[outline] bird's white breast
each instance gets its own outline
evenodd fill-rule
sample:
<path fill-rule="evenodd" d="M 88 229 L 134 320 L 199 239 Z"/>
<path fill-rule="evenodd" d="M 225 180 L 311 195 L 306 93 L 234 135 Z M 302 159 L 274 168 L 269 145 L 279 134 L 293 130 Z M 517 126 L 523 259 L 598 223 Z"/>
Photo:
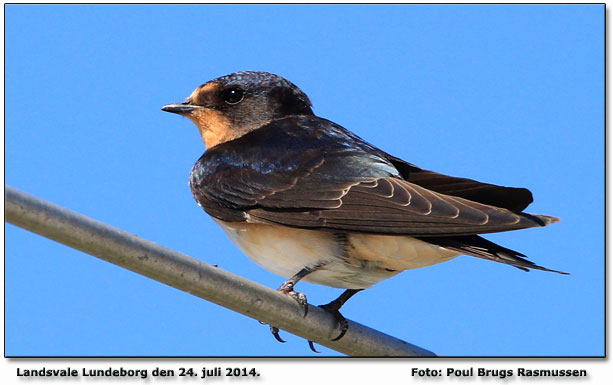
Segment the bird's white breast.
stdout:
<path fill-rule="evenodd" d="M 365 288 L 405 270 L 428 266 L 447 261 L 461 254 L 408 236 L 367 234 L 347 232 L 339 240 L 339 234 L 331 231 L 310 230 L 263 224 L 250 224 L 242 222 L 226 222 L 215 219 L 217 222 L 240 249 L 257 264 L 274 273 L 289 278 L 306 267 L 318 268 L 305 277 L 304 281 L 335 287 L 356 289 Z"/>

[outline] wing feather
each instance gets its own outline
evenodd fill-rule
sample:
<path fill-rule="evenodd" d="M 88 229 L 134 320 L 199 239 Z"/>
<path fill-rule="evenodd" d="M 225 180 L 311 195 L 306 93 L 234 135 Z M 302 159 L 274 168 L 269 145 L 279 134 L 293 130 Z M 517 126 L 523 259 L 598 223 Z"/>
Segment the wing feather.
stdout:
<path fill-rule="evenodd" d="M 250 223 L 271 223 L 302 227 L 367 232 L 383 234 L 404 234 L 416 236 L 466 235 L 502 231 L 537 226 L 541 225 L 529 216 L 520 215 L 509 210 L 469 201 L 463 198 L 437 193 L 395 177 L 379 178 L 376 184 L 370 181 L 352 186 L 343 196 L 332 201 L 320 200 L 317 209 L 303 210 L 300 205 L 299 195 L 291 196 L 292 190 L 284 191 L 285 207 L 292 201 L 295 205 L 293 210 L 269 210 L 268 197 L 258 202 L 258 207 L 248 211 Z M 313 205 L 314 200 L 309 200 L 309 204 Z M 327 205 L 323 202 L 334 202 Z M 275 200 L 275 206 L 280 204 Z"/>
<path fill-rule="evenodd" d="M 386 234 L 402 234 L 426 237 L 468 235 L 503 231 L 545 225 L 554 222 L 557 218 L 520 213 L 515 210 L 529 201 L 524 189 L 515 189 L 483 184 L 468 179 L 449 177 L 420 169 L 380 151 L 334 123 L 315 117 L 291 117 L 270 124 L 230 142 L 223 143 L 208 150 L 192 169 L 190 184 L 195 198 L 208 213 L 222 220 L 242 220 L 254 223 L 271 223 L 288 226 Z M 488 202 L 501 202 L 500 206 Z"/>

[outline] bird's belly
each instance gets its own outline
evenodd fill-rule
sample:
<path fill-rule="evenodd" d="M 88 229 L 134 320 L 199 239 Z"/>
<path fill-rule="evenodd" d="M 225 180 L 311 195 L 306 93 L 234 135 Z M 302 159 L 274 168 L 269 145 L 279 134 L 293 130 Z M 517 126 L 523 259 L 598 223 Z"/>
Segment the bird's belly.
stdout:
<path fill-rule="evenodd" d="M 429 244 L 409 236 L 393 236 L 356 233 L 337 233 L 330 231 L 310 230 L 263 224 L 250 224 L 242 222 L 226 222 L 215 219 L 234 243 L 253 261 L 267 270 L 284 277 L 291 277 L 304 268 L 309 267 L 316 270 L 304 277 L 303 281 L 335 287 L 356 289 L 367 288 L 380 281 L 391 277 L 402 271 L 431 265 L 447 261 L 460 254 L 456 252 Z"/>

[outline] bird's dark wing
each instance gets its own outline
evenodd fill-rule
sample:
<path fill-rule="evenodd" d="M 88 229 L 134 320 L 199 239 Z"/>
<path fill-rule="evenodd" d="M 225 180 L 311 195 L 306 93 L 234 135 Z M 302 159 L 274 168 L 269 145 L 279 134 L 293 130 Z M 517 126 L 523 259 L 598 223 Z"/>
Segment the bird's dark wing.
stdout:
<path fill-rule="evenodd" d="M 260 201 L 258 207 L 247 211 L 247 220 L 256 223 L 270 223 L 310 228 L 326 228 L 338 230 L 366 232 L 382 234 L 403 234 L 423 237 L 445 235 L 465 235 L 496 232 L 545 225 L 558 220 L 556 218 L 518 213 L 514 213 L 506 209 L 481 204 L 461 198 L 438 193 L 395 177 L 387 177 L 374 180 L 361 182 L 352 186 L 342 185 L 333 190 L 329 188 L 325 190 L 329 195 L 317 209 L 297 209 L 295 202 L 307 203 L 302 197 L 303 191 L 296 193 L 294 189 L 287 190 Z M 315 203 L 312 198 L 308 203 Z"/>
<path fill-rule="evenodd" d="M 393 156 L 386 154 L 387 159 L 398 169 L 404 179 L 427 189 L 440 193 L 459 197 L 485 204 L 508 209 L 514 212 L 521 212 L 533 201 L 532 194 L 528 189 L 522 188 L 505 187 L 479 182 L 471 179 L 454 177 L 441 174 L 431 171 L 422 169 L 414 165 Z"/>
<path fill-rule="evenodd" d="M 207 151 L 192 170 L 191 185 L 194 196 L 208 213 L 222 220 L 275 224 L 305 228 L 314 228 L 388 234 L 402 234 L 427 237 L 432 236 L 466 235 L 510 230 L 543 225 L 554 222 L 556 218 L 518 213 L 509 210 L 434 191 L 404 179 L 397 169 L 384 153 L 334 123 L 315 117 L 292 117 L 271 123 L 236 140 L 219 145 Z"/>

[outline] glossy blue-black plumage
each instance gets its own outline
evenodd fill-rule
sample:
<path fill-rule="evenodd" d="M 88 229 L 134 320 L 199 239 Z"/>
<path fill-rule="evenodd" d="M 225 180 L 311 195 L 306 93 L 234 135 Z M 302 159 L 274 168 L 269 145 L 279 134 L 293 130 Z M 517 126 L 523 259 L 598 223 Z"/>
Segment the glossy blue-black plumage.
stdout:
<path fill-rule="evenodd" d="M 324 119 L 313 116 L 291 116 L 274 122 L 232 141 L 221 144 L 207 151 L 193 167 L 190 177 L 190 185 L 196 198 L 204 209 L 220 219 L 229 220 L 222 215 L 215 215 L 220 206 L 230 208 L 246 210 L 257 206 L 260 200 L 273 193 L 279 193 L 301 183 L 305 176 L 309 184 L 300 189 L 305 195 L 314 192 L 324 193 L 323 189 L 332 189 L 336 192 L 340 187 L 345 188 L 362 180 L 399 175 L 397 169 L 386 159 L 385 154 L 342 127 Z M 294 201 L 276 203 L 276 207 L 296 206 Z"/>

